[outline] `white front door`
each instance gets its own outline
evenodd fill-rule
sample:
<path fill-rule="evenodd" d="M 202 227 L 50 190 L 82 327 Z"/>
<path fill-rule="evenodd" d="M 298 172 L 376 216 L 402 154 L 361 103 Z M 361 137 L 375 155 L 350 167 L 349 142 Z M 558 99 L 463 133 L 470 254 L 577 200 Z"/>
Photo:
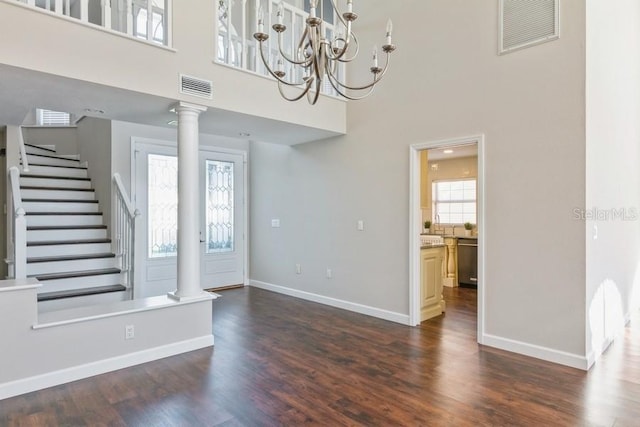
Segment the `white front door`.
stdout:
<path fill-rule="evenodd" d="M 240 155 L 201 150 L 200 154 L 201 212 L 200 238 L 202 247 L 201 266 L 201 285 L 202 289 L 218 288 L 233 285 L 240 285 L 244 283 L 244 199 L 243 195 L 244 183 L 244 158 Z"/>
<path fill-rule="evenodd" d="M 177 160 L 175 147 L 138 142 L 135 146 L 134 174 L 135 180 L 135 203 L 141 214 L 136 226 L 136 245 L 135 298 L 141 298 L 165 294 L 177 288 L 177 206 L 178 202 L 177 185 Z M 201 210 L 193 219 L 200 221 L 201 237 L 201 287 L 205 289 L 244 284 L 244 159 L 242 155 L 200 150 L 200 184 Z"/>

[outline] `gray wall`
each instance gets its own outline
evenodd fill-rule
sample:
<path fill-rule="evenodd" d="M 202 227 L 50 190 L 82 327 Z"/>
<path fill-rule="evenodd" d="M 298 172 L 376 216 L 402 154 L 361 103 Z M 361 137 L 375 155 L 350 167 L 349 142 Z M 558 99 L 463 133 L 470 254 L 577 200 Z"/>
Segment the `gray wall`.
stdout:
<path fill-rule="evenodd" d="M 79 153 L 77 129 L 74 125 L 73 127 L 24 127 L 23 132 L 25 143 L 36 145 L 54 145 L 57 154 L 66 155 L 73 155 Z"/>
<path fill-rule="evenodd" d="M 5 242 L 5 244 L 0 244 L 0 259 L 2 260 L 7 259 L 7 245 L 6 243 L 8 238 L 7 231 L 7 218 L 6 209 L 2 209 L 0 219 L 0 242 Z M 0 199 L 5 207 L 6 206 L 7 184 L 7 178 L 6 155 L 0 156 L 0 170 L 3 172 L 0 175 Z M 6 149 L 6 136 L 5 127 L 0 126 L 0 149 Z M 3 261 L 0 264 L 0 278 L 5 278 L 7 275 L 7 264 Z"/>
<path fill-rule="evenodd" d="M 109 120 L 86 117 L 77 124 L 78 145 L 81 162 L 88 162 L 89 172 L 100 206 L 100 210 L 103 214 L 104 224 L 111 225 L 111 220 L 112 190 L 111 155 L 111 123 Z M 109 227 L 109 233 L 111 233 L 111 227 Z"/>
<path fill-rule="evenodd" d="M 572 209 L 585 206 L 584 28 L 584 2 L 562 2 L 562 39 L 504 56 L 497 56 L 497 12 L 496 1 L 440 0 L 428 1 L 410 0 L 399 2 L 359 2 L 359 17 L 354 29 L 363 47 L 380 43 L 388 15 L 394 20 L 394 41 L 398 46 L 390 72 L 371 98 L 348 104 L 348 136 L 290 148 L 255 142 L 251 148 L 252 230 L 251 279 L 406 315 L 409 311 L 409 144 L 485 134 L 486 231 L 485 332 L 481 340 L 491 337 L 502 346 L 542 348 L 556 354 L 567 353 L 580 362 L 585 356 L 585 225 L 571 218 Z M 364 54 L 360 64 L 351 68 L 353 81 L 367 81 L 369 55 Z M 281 218 L 281 229 L 270 228 L 271 218 Z M 356 232 L 356 220 L 365 220 L 365 232 Z M 333 280 L 324 277 L 327 266 L 333 269 Z M 296 275 L 294 264 L 302 264 L 302 275 Z"/>

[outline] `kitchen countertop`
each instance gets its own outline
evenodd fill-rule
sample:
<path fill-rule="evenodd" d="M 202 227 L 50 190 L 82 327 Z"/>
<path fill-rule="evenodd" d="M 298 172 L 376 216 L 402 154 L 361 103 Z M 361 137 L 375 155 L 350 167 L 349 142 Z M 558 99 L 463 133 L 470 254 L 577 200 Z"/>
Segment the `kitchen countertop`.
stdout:
<path fill-rule="evenodd" d="M 446 246 L 445 244 L 429 244 L 425 245 L 421 245 L 421 249 L 427 249 L 438 248 L 442 248 Z"/>
<path fill-rule="evenodd" d="M 440 236 L 444 238 L 455 238 L 460 239 L 458 238 L 473 239 L 477 239 L 478 235 L 467 236 L 461 235 L 439 234 L 425 233 L 421 233 L 421 235 L 428 236 Z"/>

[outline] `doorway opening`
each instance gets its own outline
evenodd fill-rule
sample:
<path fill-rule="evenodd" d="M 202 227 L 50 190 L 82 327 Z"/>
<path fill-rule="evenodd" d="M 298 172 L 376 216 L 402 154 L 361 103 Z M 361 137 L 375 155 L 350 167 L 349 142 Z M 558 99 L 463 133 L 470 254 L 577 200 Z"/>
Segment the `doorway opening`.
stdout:
<path fill-rule="evenodd" d="M 477 292 L 477 342 L 482 343 L 484 332 L 484 249 L 486 234 L 484 215 L 484 135 L 412 144 L 410 150 L 410 324 L 415 327 L 425 318 L 441 315 L 446 309 L 446 298 L 452 298 L 458 304 Z"/>

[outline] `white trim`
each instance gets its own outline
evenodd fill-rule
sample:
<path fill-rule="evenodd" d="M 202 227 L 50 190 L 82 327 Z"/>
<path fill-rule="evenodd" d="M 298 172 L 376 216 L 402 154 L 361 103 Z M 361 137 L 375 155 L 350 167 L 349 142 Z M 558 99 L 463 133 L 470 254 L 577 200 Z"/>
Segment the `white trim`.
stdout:
<path fill-rule="evenodd" d="M 282 294 L 334 307 L 366 315 L 405 325 L 409 325 L 409 317 L 405 314 L 390 311 L 347 301 L 337 299 L 295 289 L 254 280 L 250 280 L 250 286 Z"/>
<path fill-rule="evenodd" d="M 483 344 L 485 317 L 485 240 L 487 232 L 485 221 L 485 193 L 484 189 L 485 175 L 485 154 L 484 150 L 485 140 L 484 134 L 412 144 L 409 148 L 410 164 L 409 231 L 409 255 L 410 259 L 409 284 L 409 325 L 414 326 L 420 324 L 420 301 L 419 297 L 420 283 L 420 266 L 419 262 L 420 246 L 420 234 L 422 230 L 421 218 L 419 214 L 420 202 L 420 151 L 430 149 L 476 143 L 478 151 L 477 202 L 477 224 L 480 231 L 478 238 L 478 290 L 477 339 L 478 343 Z"/>
<path fill-rule="evenodd" d="M 0 384 L 0 400 L 42 389 L 63 384 L 117 370 L 188 352 L 212 346 L 214 345 L 214 335 L 204 336 L 123 355 L 51 372 L 2 384 Z"/>
<path fill-rule="evenodd" d="M 549 348 L 527 343 L 487 334 L 483 337 L 484 345 L 485 345 L 539 359 L 567 366 L 582 370 L 588 370 L 588 358 L 581 355 L 565 352 Z"/>
<path fill-rule="evenodd" d="M 586 357 L 587 363 L 587 370 L 589 370 L 602 356 L 613 342 L 623 336 L 627 327 L 631 320 L 632 311 L 628 311 L 624 317 L 624 321 L 623 325 L 613 336 L 607 337 L 602 345 L 597 349 L 592 348 L 589 352 Z"/>

